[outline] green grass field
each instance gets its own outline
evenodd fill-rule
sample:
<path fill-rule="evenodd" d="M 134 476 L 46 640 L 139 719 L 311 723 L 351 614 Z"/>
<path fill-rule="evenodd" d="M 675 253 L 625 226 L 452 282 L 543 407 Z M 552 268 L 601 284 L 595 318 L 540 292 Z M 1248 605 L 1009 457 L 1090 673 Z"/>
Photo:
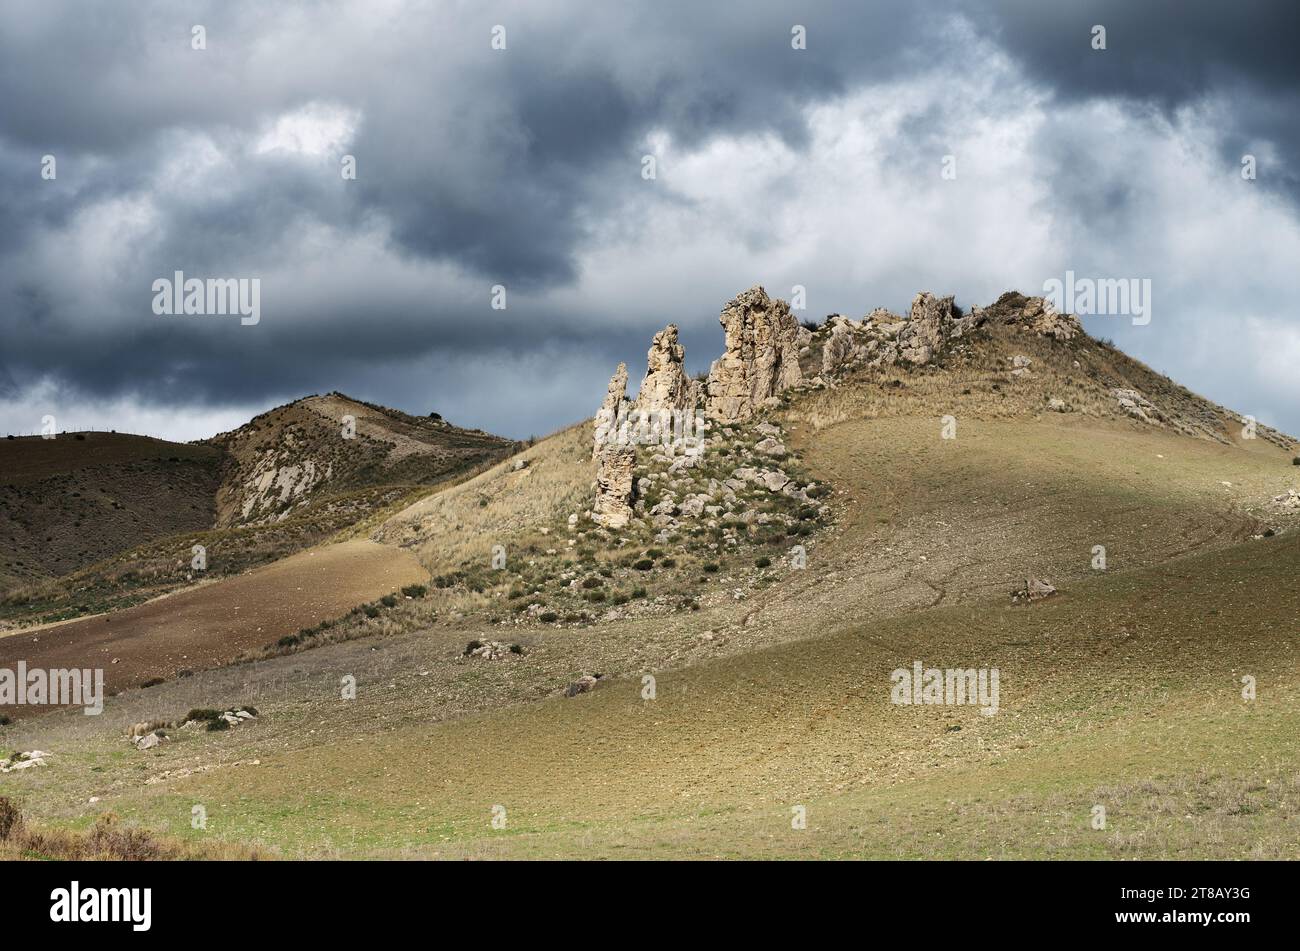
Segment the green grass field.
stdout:
<path fill-rule="evenodd" d="M 1118 424 L 971 420 L 956 444 L 938 445 L 927 419 L 855 420 L 804 439 L 807 464 L 840 486 L 835 527 L 811 547 L 809 566 L 735 598 L 720 590 L 698 612 L 568 629 L 524 630 L 525 657 L 476 664 L 459 657 L 467 638 L 501 636 L 472 618 L 429 617 L 417 604 L 395 610 L 384 637 L 339 644 L 122 696 L 102 724 L 65 714 L 7 728 L 0 744 L 43 742 L 57 754 L 50 766 L 0 778 L 0 790 L 53 826 L 85 827 L 107 809 L 160 834 L 265 847 L 286 856 L 432 857 L 1299 858 L 1300 614 L 1300 536 L 1266 508 L 1267 497 L 1296 478 L 1281 451 L 1251 452 Z M 890 671 L 920 661 L 927 667 L 999 668 L 1000 709 L 991 717 L 972 706 L 892 705 Z M 132 719 L 176 714 L 205 697 L 258 697 L 259 721 L 219 735 L 186 731 L 147 755 L 131 749 L 119 730 Z M 1043 603 L 1013 606 L 1007 592 L 1027 572 L 1050 576 L 1061 592 Z M 606 674 L 595 691 L 568 700 L 558 690 L 583 670 Z M 356 701 L 338 699 L 337 678 L 352 671 L 359 680 Z M 283 694 L 250 693 L 262 677 L 286 678 Z M 1108 570 L 1090 569 L 1091 545 L 1108 545 Z M 189 828 L 194 804 L 207 810 L 207 830 Z M 644 673 L 655 674 L 656 699 L 642 699 Z M 1243 676 L 1255 677 L 1256 699 L 1243 699 Z M 792 828 L 795 806 L 806 809 L 807 828 Z M 1097 806 L 1106 809 L 1105 829 L 1091 828 Z M 504 807 L 504 828 L 493 828 L 494 806 Z M 1276 521 L 1277 537 L 1252 538 Z"/>

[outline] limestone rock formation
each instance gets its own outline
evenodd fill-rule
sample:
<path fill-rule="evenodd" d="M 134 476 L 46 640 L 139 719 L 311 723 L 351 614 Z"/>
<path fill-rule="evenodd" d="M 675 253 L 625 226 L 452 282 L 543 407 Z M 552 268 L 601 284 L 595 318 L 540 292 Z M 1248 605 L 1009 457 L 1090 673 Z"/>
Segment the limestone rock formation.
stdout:
<path fill-rule="evenodd" d="M 720 316 L 726 339 L 725 352 L 711 367 L 706 386 L 708 414 L 715 420 L 724 424 L 748 420 L 767 401 L 802 379 L 798 358 L 799 326 L 786 302 L 769 298 L 763 287 L 756 286 L 738 295 L 724 308 Z"/>
<path fill-rule="evenodd" d="M 618 529 L 626 526 L 633 514 L 632 504 L 634 496 L 633 482 L 636 459 L 636 452 L 633 446 L 603 446 L 597 454 L 598 465 L 595 499 L 592 511 L 592 519 L 606 528 Z"/>
<path fill-rule="evenodd" d="M 699 385 L 688 377 L 684 368 L 684 349 L 678 341 L 678 327 L 670 323 L 666 328 L 655 335 L 647 355 L 647 371 L 634 405 L 635 409 L 642 412 L 689 410 L 695 406 L 699 398 Z"/>
<path fill-rule="evenodd" d="M 1134 389 L 1122 388 L 1113 388 L 1110 393 L 1117 401 L 1119 408 L 1131 416 L 1143 422 L 1150 423 L 1157 423 L 1163 421 L 1163 414 L 1143 395 Z"/>
<path fill-rule="evenodd" d="M 598 457 L 602 446 L 612 442 L 619 427 L 626 415 L 626 397 L 627 371 L 625 363 L 620 363 L 608 384 L 607 393 L 595 418 L 595 425 L 593 459 Z"/>
<path fill-rule="evenodd" d="M 928 292 L 918 293 L 912 302 L 910 318 L 898 335 L 899 358 L 915 365 L 926 364 L 940 354 L 951 331 L 955 318 L 953 307 L 953 296 L 938 298 Z"/>

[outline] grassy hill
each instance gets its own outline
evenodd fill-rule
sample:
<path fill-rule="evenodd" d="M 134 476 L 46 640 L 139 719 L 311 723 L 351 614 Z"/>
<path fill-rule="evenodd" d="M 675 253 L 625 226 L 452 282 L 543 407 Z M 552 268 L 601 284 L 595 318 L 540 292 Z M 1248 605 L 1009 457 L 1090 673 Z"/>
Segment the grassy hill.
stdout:
<path fill-rule="evenodd" d="M 236 430 L 216 436 L 210 442 L 226 454 L 217 504 L 219 526 L 263 524 L 282 519 L 324 493 L 351 491 L 377 485 L 432 485 L 457 473 L 511 453 L 515 443 L 480 431 L 458 428 L 436 416 L 416 417 L 388 408 L 358 401 L 337 393 L 305 398 L 262 414 Z"/>
<path fill-rule="evenodd" d="M 215 518 L 215 496 L 220 480 L 221 452 L 213 447 L 181 444 L 125 433 L 61 433 L 54 438 L 24 437 L 0 440 L 0 575 L 0 592 L 63 575 L 116 553 L 177 532 L 208 528 Z"/>
<path fill-rule="evenodd" d="M 591 425 L 571 427 L 462 481 L 385 510 L 354 530 L 412 553 L 435 579 L 429 588 L 344 617 L 322 634 L 243 663 L 120 693 L 99 718 L 57 713 L 0 727 L 0 748 L 53 750 L 49 765 L 0 777 L 0 795 L 15 795 L 36 822 L 83 830 L 107 809 L 160 835 L 324 857 L 628 857 L 1299 858 L 1293 818 L 1300 805 L 1300 674 L 1294 628 L 1300 613 L 1300 508 L 1284 500 L 1300 483 L 1290 437 L 1268 430 L 1243 439 L 1242 420 L 1090 337 L 1052 341 L 996 324 L 925 368 L 857 369 L 831 386 L 812 380 L 768 414 L 790 450 L 782 465 L 815 493 L 795 506 L 744 487 L 737 499 L 766 520 L 703 516 L 696 528 L 659 529 L 648 510 L 621 533 L 594 528 L 581 517 L 592 493 Z M 892 670 L 925 667 L 999 669 L 1001 693 L 995 716 L 971 706 L 903 706 L 891 702 Z M 173 728 L 171 741 L 142 754 L 121 739 L 131 722 L 180 719 L 190 707 L 224 707 L 255 703 L 259 719 L 221 734 Z M 680 479 L 691 492 L 753 462 L 753 424 L 718 433 L 707 463 Z M 1011 597 L 1031 577 L 1051 580 L 1058 593 L 1028 605 Z M 663 462 L 642 458 L 637 475 L 662 486 Z M 209 832 L 188 829 L 189 807 L 207 804 Z M 340 671 L 356 677 L 356 699 L 339 697 Z M 1140 393 L 1139 416 L 1119 401 L 1115 389 Z M 470 653 L 482 643 L 510 647 L 493 660 Z M 592 690 L 567 697 L 569 685 L 598 673 Z M 795 543 L 807 549 L 806 568 L 786 556 Z M 791 827 L 795 807 L 806 810 L 807 828 Z M 505 566 L 491 565 L 493 545 L 505 549 Z M 492 827 L 494 806 L 504 807 L 505 827 Z M 804 356 L 815 367 L 820 330 Z"/>
<path fill-rule="evenodd" d="M 335 538 L 343 538 L 427 495 L 431 486 L 469 476 L 515 450 L 516 443 L 480 431 L 458 428 L 437 417 L 416 417 L 335 394 L 305 398 L 261 415 L 239 429 L 190 445 L 122 434 L 64 434 L 51 441 L 32 437 L 0 441 L 4 477 L 0 484 L 0 627 L 55 622 L 132 606 L 195 582 L 237 574 Z M 195 544 L 207 549 L 207 566 L 201 574 L 190 567 Z M 356 438 L 342 438 L 344 416 L 353 418 Z"/>

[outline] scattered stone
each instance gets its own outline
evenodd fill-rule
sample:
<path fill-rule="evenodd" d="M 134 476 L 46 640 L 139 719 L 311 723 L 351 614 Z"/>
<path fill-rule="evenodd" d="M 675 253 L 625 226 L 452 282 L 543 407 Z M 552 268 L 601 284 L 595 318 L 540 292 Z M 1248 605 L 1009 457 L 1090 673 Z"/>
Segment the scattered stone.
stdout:
<path fill-rule="evenodd" d="M 517 645 L 510 645 L 497 641 L 482 642 L 475 640 L 469 642 L 463 656 L 486 660 L 498 660 L 512 653 L 522 654 L 522 648 Z"/>
<path fill-rule="evenodd" d="M 584 675 L 573 682 L 565 689 L 565 696 L 570 698 L 578 695 L 582 693 L 590 692 L 596 685 L 601 677 L 600 673 L 595 675 Z"/>
<path fill-rule="evenodd" d="M 1012 597 L 1013 603 L 1028 601 L 1032 602 L 1042 600 L 1057 593 L 1057 589 L 1045 580 L 1031 577 L 1026 579 L 1024 587 L 1013 592 Z"/>
<path fill-rule="evenodd" d="M 156 730 L 139 737 L 134 740 L 135 745 L 138 750 L 147 750 L 158 746 L 169 740 L 167 736 L 162 730 Z"/>
<path fill-rule="evenodd" d="M 23 752 L 16 752 L 6 759 L 0 761 L 0 773 L 6 773 L 46 765 L 46 760 L 52 755 L 48 752 L 37 750 Z"/>
<path fill-rule="evenodd" d="M 1124 388 L 1112 388 L 1111 393 L 1116 399 L 1119 407 L 1129 415 L 1144 422 L 1155 424 L 1163 418 L 1159 410 L 1137 390 Z"/>

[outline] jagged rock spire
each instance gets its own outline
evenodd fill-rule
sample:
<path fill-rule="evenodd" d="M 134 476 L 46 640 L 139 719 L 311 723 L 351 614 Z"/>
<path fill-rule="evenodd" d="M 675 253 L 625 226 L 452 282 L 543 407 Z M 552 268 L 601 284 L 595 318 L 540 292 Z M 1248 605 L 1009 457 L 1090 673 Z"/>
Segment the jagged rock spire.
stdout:
<path fill-rule="evenodd" d="M 647 355 L 647 371 L 635 402 L 635 409 L 643 412 L 690 409 L 698 402 L 699 392 L 698 384 L 688 378 L 684 368 L 684 349 L 678 341 L 678 327 L 670 323 L 666 328 L 655 335 Z"/>
<path fill-rule="evenodd" d="M 752 417 L 765 402 L 802 379 L 798 358 L 798 324 L 786 302 L 769 298 L 762 286 L 756 286 L 739 295 L 722 310 L 720 320 L 726 339 L 726 352 L 712 365 L 706 386 L 708 414 L 722 424 L 744 421 Z"/>

